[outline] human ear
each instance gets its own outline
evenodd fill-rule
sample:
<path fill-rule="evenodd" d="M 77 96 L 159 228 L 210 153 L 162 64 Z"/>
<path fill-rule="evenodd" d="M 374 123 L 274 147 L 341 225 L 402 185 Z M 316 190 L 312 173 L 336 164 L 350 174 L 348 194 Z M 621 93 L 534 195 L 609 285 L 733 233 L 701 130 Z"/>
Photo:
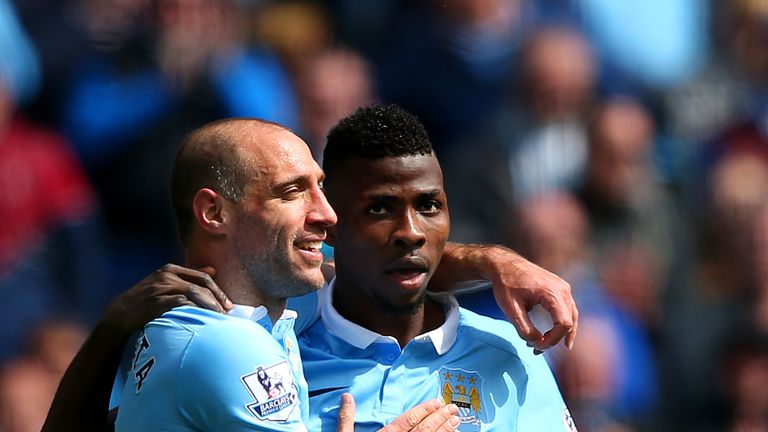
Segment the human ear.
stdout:
<path fill-rule="evenodd" d="M 208 232 L 215 233 L 222 233 L 226 222 L 226 211 L 224 207 L 224 198 L 216 192 L 208 188 L 203 188 L 198 191 L 193 198 L 192 209 L 195 219 L 200 227 Z"/>

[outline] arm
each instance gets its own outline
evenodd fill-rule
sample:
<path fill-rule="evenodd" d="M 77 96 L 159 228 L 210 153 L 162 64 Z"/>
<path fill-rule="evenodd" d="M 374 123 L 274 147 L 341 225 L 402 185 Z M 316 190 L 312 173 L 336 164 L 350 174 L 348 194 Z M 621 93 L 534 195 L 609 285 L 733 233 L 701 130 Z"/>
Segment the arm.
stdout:
<path fill-rule="evenodd" d="M 573 346 L 578 324 L 578 310 L 572 297 L 570 285 L 558 276 L 532 263 L 508 248 L 496 245 L 468 245 L 449 243 L 446 247 L 439 266 L 430 282 L 430 289 L 437 291 L 444 291 L 461 282 L 483 279 L 491 282 L 495 299 L 505 314 L 515 326 L 520 336 L 534 346 L 537 353 L 556 344 L 565 336 L 568 349 Z M 527 312 L 538 303 L 551 315 L 554 326 L 543 335 L 532 323 Z"/>
<path fill-rule="evenodd" d="M 61 381 L 43 427 L 43 431 L 103 430 L 108 428 L 108 405 L 112 386 L 121 358 L 125 344 L 133 332 L 141 329 L 145 324 L 171 308 L 184 304 L 198 305 L 213 310 L 222 311 L 231 307 L 231 303 L 209 276 L 214 272 L 209 267 L 200 272 L 169 264 L 155 272 L 112 301 L 69 367 Z"/>

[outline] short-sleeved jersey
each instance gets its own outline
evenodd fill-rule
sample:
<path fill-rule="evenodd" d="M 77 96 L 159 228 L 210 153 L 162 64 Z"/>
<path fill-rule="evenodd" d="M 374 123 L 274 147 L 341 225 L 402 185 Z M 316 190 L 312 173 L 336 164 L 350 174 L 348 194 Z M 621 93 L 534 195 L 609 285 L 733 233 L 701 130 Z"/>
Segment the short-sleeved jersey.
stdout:
<path fill-rule="evenodd" d="M 305 423 L 308 411 L 307 390 L 293 326 L 296 314 L 288 309 L 273 326 L 265 308 L 238 305 L 227 315 L 188 306 L 176 308 L 146 325 L 144 332 L 138 339 L 131 367 L 120 398 L 120 407 L 116 427 L 116 431 L 199 431 L 203 430 L 250 431 L 306 431 Z"/>
<path fill-rule="evenodd" d="M 545 360 L 540 356 L 534 356 L 510 323 L 481 316 L 460 308 L 453 296 L 446 294 L 431 296 L 434 300 L 443 303 L 446 313 L 445 323 L 439 328 L 419 336 L 401 349 L 396 339 L 377 334 L 345 319 L 331 305 L 333 283 L 319 292 L 321 318 L 299 335 L 305 374 L 309 384 L 310 414 L 309 429 L 313 431 L 335 431 L 340 393 L 351 392 L 357 402 L 356 431 L 376 430 L 418 403 L 435 398 L 458 405 L 461 422 L 459 431 L 564 431 L 575 430 L 554 378 Z"/>

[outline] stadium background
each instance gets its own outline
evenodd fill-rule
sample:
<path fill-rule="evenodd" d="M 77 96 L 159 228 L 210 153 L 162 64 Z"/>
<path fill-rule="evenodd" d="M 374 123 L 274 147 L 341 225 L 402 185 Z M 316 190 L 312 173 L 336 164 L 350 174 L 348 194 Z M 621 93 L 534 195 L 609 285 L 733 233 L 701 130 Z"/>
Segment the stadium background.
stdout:
<path fill-rule="evenodd" d="M 58 380 L 88 329 L 111 298 L 166 262 L 181 262 L 166 185 L 175 149 L 184 133 L 208 121 L 230 116 L 255 116 L 286 124 L 304 138 L 319 159 L 326 131 L 338 120 L 365 103 L 399 103 L 425 122 L 444 167 L 456 240 L 505 243 L 570 281 L 583 315 L 575 350 L 546 353 L 581 431 L 687 430 L 768 430 L 768 125 L 768 0 L 365 0 L 268 1 L 257 0 L 0 0 L 0 214 L 5 220 L 0 226 L 0 432 L 39 430 Z M 497 314 L 486 295 L 465 297 L 466 305 Z"/>

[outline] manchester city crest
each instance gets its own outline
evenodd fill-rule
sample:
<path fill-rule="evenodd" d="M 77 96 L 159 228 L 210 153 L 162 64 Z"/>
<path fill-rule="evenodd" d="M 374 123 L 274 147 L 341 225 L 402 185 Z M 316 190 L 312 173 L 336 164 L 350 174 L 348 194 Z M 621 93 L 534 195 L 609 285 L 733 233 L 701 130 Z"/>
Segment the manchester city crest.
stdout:
<path fill-rule="evenodd" d="M 459 410 L 458 416 L 461 422 L 459 430 L 463 432 L 473 432 L 481 430 L 481 424 L 487 420 L 484 409 L 481 395 L 483 380 L 477 372 L 444 367 L 439 370 L 439 378 L 442 398 L 446 404 L 455 404 Z"/>
<path fill-rule="evenodd" d="M 291 370 L 286 360 L 277 364 L 268 367 L 258 366 L 255 372 L 242 376 L 242 381 L 255 401 L 245 406 L 251 413 L 261 420 L 280 421 L 286 421 L 289 417 L 291 412 L 298 402 L 298 394 L 297 389 L 293 382 Z"/>

